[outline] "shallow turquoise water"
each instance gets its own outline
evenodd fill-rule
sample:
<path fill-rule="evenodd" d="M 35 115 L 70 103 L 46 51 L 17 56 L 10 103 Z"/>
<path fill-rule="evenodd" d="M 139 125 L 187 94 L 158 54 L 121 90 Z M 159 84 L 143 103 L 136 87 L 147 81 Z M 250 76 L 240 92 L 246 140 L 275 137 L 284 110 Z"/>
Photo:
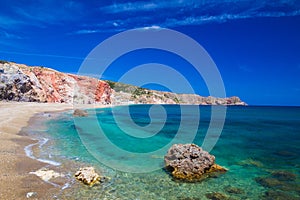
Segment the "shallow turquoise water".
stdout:
<path fill-rule="evenodd" d="M 95 166 L 102 174 L 111 178 L 107 183 L 91 188 L 83 187 L 79 190 L 77 185 L 71 182 L 72 186 L 61 193 L 61 198 L 84 199 L 207 199 L 208 193 L 219 192 L 231 199 L 300 199 L 300 108 L 296 107 L 228 107 L 224 127 L 216 145 L 210 153 L 216 156 L 216 162 L 229 169 L 228 173 L 196 183 L 184 183 L 174 180 L 163 169 L 163 156 L 171 144 L 193 142 L 201 146 L 209 125 L 211 110 L 211 106 L 184 106 L 184 112 L 177 105 L 164 105 L 165 113 L 158 109 L 151 110 L 151 105 L 129 106 L 130 117 L 126 115 L 128 107 L 120 107 L 89 110 L 90 117 L 73 119 L 71 113 L 65 113 L 52 117 L 45 116 L 38 120 L 46 121 L 44 128 L 33 131 L 29 131 L 33 137 L 50 139 L 35 156 L 42 159 L 52 160 L 61 163 L 61 167 L 65 167 L 64 162 L 73 161 L 80 166 L 84 163 Z M 200 119 L 196 117 L 196 111 L 200 107 Z M 178 135 L 178 130 L 181 124 L 180 133 Z M 100 126 L 103 132 L 99 131 Z M 213 132 L 219 130 L 209 130 Z"/>

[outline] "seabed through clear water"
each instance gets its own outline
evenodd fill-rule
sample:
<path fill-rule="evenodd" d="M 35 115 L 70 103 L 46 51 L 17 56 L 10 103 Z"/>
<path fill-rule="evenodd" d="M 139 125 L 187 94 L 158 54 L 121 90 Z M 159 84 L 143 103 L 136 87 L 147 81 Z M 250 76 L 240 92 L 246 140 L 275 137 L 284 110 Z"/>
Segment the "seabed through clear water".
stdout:
<path fill-rule="evenodd" d="M 300 107 L 247 107 L 228 107 L 225 124 L 220 137 L 216 145 L 210 153 L 216 156 L 216 163 L 229 169 L 227 173 L 198 182 L 191 183 L 176 181 L 162 168 L 148 173 L 137 173 L 123 172 L 109 168 L 89 152 L 100 152 L 102 147 L 92 142 L 97 140 L 97 133 L 94 133 L 88 117 L 80 119 L 80 123 L 74 121 L 71 112 L 49 114 L 52 116 L 41 114 L 26 131 L 32 137 L 41 141 L 25 149 L 28 155 L 45 162 L 46 167 L 50 166 L 66 175 L 68 181 L 66 187 L 62 188 L 61 193 L 54 195 L 60 199 L 174 199 L 190 200 L 205 199 L 300 199 L 300 160 L 299 156 L 300 150 Z M 122 132 L 115 122 L 114 115 L 118 115 L 118 118 L 126 124 L 129 116 L 123 116 L 125 107 L 96 109 L 97 119 L 109 139 L 117 146 L 128 151 L 134 151 L 138 153 L 150 152 L 171 141 L 174 137 L 182 116 L 178 105 L 164 105 L 168 118 L 160 133 L 143 142 Z M 78 168 L 86 165 L 93 166 L 103 175 L 110 178 L 107 182 L 91 187 L 86 186 L 74 180 L 73 175 Z M 200 122 L 194 142 L 200 146 L 209 126 L 211 106 L 201 106 L 200 111 Z M 136 124 L 143 127 L 151 122 L 149 114 L 150 105 L 131 106 L 131 117 Z M 163 154 L 159 154 L 148 158 L 154 159 L 158 166 L 164 167 Z M 84 132 L 88 134 L 91 142 L 83 144 L 82 139 Z M 130 160 L 123 161 L 128 165 L 138 165 Z M 116 156 L 113 149 L 108 156 Z M 160 127 L 159 120 L 151 119 Z M 141 163 L 141 167 L 146 166 L 147 162 Z M 190 106 L 191 111 L 196 107 Z M 86 131 L 80 133 L 79 129 Z M 89 145 L 88 150 L 85 145 Z"/>

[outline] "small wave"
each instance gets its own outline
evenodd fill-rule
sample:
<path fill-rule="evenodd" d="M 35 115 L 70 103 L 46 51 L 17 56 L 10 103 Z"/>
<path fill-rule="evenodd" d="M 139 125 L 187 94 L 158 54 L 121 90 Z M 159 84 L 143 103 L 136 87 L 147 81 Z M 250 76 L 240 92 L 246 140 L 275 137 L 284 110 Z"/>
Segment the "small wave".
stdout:
<path fill-rule="evenodd" d="M 46 144 L 49 140 L 48 138 L 42 138 L 38 140 L 38 142 L 31 144 L 25 147 L 24 149 L 26 156 L 32 159 L 37 160 L 41 162 L 49 164 L 54 166 L 58 166 L 62 164 L 61 163 L 51 160 L 44 159 L 38 158 L 36 158 L 33 154 L 33 152 L 32 147 L 38 145 L 40 149 L 41 147 L 42 149 L 42 146 Z"/>
<path fill-rule="evenodd" d="M 65 183 L 63 187 L 61 189 L 63 190 L 70 187 L 71 185 L 69 183 Z"/>
<path fill-rule="evenodd" d="M 44 159 L 35 159 L 41 162 L 49 164 L 54 166 L 58 166 L 62 164 L 60 163 L 55 161 Z"/>

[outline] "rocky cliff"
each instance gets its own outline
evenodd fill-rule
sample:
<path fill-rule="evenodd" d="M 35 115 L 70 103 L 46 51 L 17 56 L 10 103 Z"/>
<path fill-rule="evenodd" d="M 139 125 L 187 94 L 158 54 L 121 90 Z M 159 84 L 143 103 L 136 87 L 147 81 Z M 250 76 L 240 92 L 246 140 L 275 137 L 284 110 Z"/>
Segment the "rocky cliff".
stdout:
<path fill-rule="evenodd" d="M 30 67 L 25 65 L 8 62 L 2 62 L 0 65 L 0 100 L 36 102 L 72 103 L 91 104 L 89 103 L 110 104 L 111 102 L 110 98 L 112 90 L 106 82 L 93 78 L 63 73 L 48 68 L 38 67 Z"/>
<path fill-rule="evenodd" d="M 0 61 L 0 100 L 16 101 L 37 102 L 73 103 L 86 104 L 94 103 L 119 105 L 126 104 L 184 104 L 207 105 L 247 105 L 237 97 L 224 98 L 208 97 L 204 97 L 194 94 L 177 94 L 169 92 L 165 92 L 150 90 L 131 85 L 113 82 L 111 81 L 102 81 L 95 78 L 64 73 L 59 72 L 49 68 L 39 67 L 32 67 L 21 64 L 11 63 L 13 62 Z"/>
<path fill-rule="evenodd" d="M 106 82 L 113 88 L 113 92 L 111 98 L 112 104 L 118 105 L 123 104 L 181 104 L 204 105 L 247 105 L 245 102 L 241 101 L 239 97 L 233 96 L 235 97 L 221 98 L 214 97 L 208 96 L 210 97 L 204 97 L 199 95 L 193 94 L 178 94 L 174 93 L 151 90 L 131 85 L 120 83 L 109 81 Z"/>

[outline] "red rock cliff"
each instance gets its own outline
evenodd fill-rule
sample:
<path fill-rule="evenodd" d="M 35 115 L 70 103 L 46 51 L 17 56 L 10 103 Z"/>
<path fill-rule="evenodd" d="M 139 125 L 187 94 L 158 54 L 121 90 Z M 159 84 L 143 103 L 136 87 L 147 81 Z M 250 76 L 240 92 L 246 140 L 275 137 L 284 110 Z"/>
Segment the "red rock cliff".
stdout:
<path fill-rule="evenodd" d="M 110 98 L 112 90 L 106 82 L 94 78 L 63 73 L 48 68 L 36 67 L 31 67 L 24 65 L 12 63 L 5 63 L 0 66 L 3 71 L 0 75 L 3 88 L 3 94 L 1 99 L 21 101 L 55 102 L 60 103 L 75 103 L 88 104 L 93 103 L 108 104 L 112 103 Z M 20 90 L 25 87 L 22 85 L 26 85 L 27 90 Z"/>

